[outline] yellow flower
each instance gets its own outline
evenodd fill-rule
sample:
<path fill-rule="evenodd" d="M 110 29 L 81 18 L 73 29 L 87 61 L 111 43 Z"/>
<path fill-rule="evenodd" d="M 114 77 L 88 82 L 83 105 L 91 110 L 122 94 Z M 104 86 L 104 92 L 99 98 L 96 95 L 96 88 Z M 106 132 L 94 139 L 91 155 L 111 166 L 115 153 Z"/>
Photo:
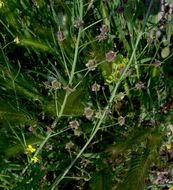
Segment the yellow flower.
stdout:
<path fill-rule="evenodd" d="M 36 151 L 36 150 L 32 145 L 28 145 L 26 149 L 26 153 L 32 153 Z"/>
<path fill-rule="evenodd" d="M 35 163 L 36 163 L 40 160 L 35 156 L 31 158 L 31 161 Z"/>
<path fill-rule="evenodd" d="M 4 7 L 4 5 L 3 1 L 0 0 L 0 8 Z"/>
<path fill-rule="evenodd" d="M 172 149 L 171 148 L 171 144 L 167 144 L 165 145 L 168 150 Z M 173 189 L 172 188 L 172 190 L 173 190 Z"/>
<path fill-rule="evenodd" d="M 113 76 L 111 75 L 107 77 L 106 80 L 107 84 L 111 84 L 113 81 Z"/>
<path fill-rule="evenodd" d="M 17 36 L 13 41 L 17 44 L 21 43 L 20 42 L 19 38 Z"/>
<path fill-rule="evenodd" d="M 172 185 L 169 189 L 169 190 L 173 190 L 173 186 Z"/>

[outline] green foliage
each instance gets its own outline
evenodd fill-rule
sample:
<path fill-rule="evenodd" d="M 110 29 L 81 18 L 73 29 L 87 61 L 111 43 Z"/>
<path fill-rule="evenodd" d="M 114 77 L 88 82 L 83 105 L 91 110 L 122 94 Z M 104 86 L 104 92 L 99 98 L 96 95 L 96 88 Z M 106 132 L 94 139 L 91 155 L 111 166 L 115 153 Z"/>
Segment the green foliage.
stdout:
<path fill-rule="evenodd" d="M 85 91 L 81 89 L 78 89 L 73 92 L 73 90 L 68 97 L 66 105 L 63 112 L 63 116 L 82 116 L 84 114 L 85 102 Z M 51 101 L 46 102 L 44 108 L 44 110 L 48 112 L 51 115 L 56 115 L 56 109 L 59 110 L 61 109 L 61 106 L 63 102 L 65 94 L 66 93 L 62 92 L 58 93 L 56 99 Z M 55 106 L 55 100 L 57 103 L 57 109 Z"/>
<path fill-rule="evenodd" d="M 89 189 L 94 190 L 98 190 L 96 189 L 105 190 L 110 190 L 112 189 L 111 180 L 111 175 L 108 169 L 104 169 L 94 174 L 91 180 L 91 185 L 90 183 L 91 188 Z"/>
<path fill-rule="evenodd" d="M 157 18 L 161 8 L 158 0 L 146 1 L 133 0 L 93 1 L 79 0 L 75 1 L 45 0 L 1 0 L 0 5 L 0 123 L 0 185 L 0 189 L 52 189 L 92 189 L 141 190 L 151 186 L 153 182 L 148 174 L 151 169 L 151 164 L 157 168 L 157 162 L 160 148 L 167 140 L 171 144 L 172 129 L 168 127 L 172 125 L 172 52 L 173 20 L 170 1 L 166 1 L 164 12 Z M 167 150 L 167 155 L 171 158 L 171 150 Z M 33 152 L 26 152 L 28 145 Z"/>
<path fill-rule="evenodd" d="M 146 151 L 144 151 L 140 156 L 139 152 L 137 155 L 134 154 L 131 159 L 129 171 L 124 181 L 121 185 L 117 187 L 117 190 L 125 189 L 129 190 L 128 189 L 140 190 L 144 189 L 145 182 L 146 172 L 147 171 L 149 166 L 151 163 L 151 158 L 149 157 L 153 157 Z"/>
<path fill-rule="evenodd" d="M 128 59 L 123 57 L 123 55 L 119 54 L 116 56 L 116 60 L 113 63 L 109 65 L 109 63 L 105 64 L 102 64 L 101 67 L 103 71 L 103 76 L 105 77 L 106 83 L 110 84 L 112 83 L 116 83 L 118 80 L 123 71 L 123 70 L 127 64 L 128 63 Z"/>
<path fill-rule="evenodd" d="M 2 122 L 6 120 L 7 121 L 11 121 L 17 123 L 23 123 L 28 124 L 26 123 L 33 124 L 37 123 L 36 119 L 23 110 L 20 111 L 16 110 L 11 106 L 10 106 L 6 103 L 1 102 L 0 117 L 0 121 Z"/>
<path fill-rule="evenodd" d="M 146 144 L 146 147 L 138 147 L 140 148 L 136 151 L 132 151 L 131 155 L 132 155 L 130 160 L 129 163 L 129 168 L 125 177 L 125 179 L 117 188 L 117 190 L 126 189 L 132 189 L 137 190 L 146 188 L 145 187 L 145 180 L 148 173 L 149 168 L 152 163 L 156 157 L 157 155 L 157 148 L 160 143 L 160 141 L 162 138 L 160 134 L 159 133 L 157 134 L 151 134 L 148 137 Z"/>

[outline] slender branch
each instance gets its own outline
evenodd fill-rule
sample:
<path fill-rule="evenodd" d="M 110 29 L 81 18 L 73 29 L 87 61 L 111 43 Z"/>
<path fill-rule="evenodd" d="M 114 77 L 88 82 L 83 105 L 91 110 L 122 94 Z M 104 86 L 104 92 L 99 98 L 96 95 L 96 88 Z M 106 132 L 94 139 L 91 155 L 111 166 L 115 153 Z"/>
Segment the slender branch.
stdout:
<path fill-rule="evenodd" d="M 75 163 L 78 160 L 85 150 L 95 136 L 99 129 L 104 119 L 105 119 L 106 113 L 104 112 L 97 124 L 90 137 L 86 143 L 80 151 L 75 158 L 71 163 L 59 177 L 55 179 L 55 181 L 50 188 L 50 190 L 54 190 L 57 186 L 63 179 Z M 136 51 L 137 48 L 140 40 L 143 34 L 143 30 L 147 20 L 145 17 L 145 23 L 144 23 L 142 31 L 139 34 L 134 48 L 130 59 L 128 64 L 127 65 L 124 71 L 116 85 L 108 102 L 108 106 L 107 104 L 106 108 L 110 108 L 109 107 L 111 104 L 120 85 L 123 79 L 124 80 L 126 76 L 126 74 L 127 72 L 132 63 L 132 61 L 135 55 Z M 149 7 L 146 17 L 148 17 L 149 13 L 152 3 L 153 0 L 152 0 Z"/>

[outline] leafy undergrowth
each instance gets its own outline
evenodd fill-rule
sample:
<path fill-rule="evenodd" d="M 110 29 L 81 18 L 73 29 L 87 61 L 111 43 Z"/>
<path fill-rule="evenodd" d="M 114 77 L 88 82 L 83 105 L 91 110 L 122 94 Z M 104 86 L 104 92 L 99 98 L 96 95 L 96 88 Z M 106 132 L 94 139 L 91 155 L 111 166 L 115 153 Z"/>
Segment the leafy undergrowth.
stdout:
<path fill-rule="evenodd" d="M 173 129 L 172 125 L 173 99 L 173 68 L 172 62 L 173 50 L 173 3 L 169 0 L 162 1 L 154 0 L 149 1 L 131 0 L 114 0 L 110 1 L 104 0 L 92 1 L 78 0 L 0 0 L 0 136 L 0 189 L 27 190 L 64 190 L 69 189 L 78 190 L 82 189 L 101 190 L 146 190 L 173 189 L 172 175 L 173 147 L 172 139 Z"/>

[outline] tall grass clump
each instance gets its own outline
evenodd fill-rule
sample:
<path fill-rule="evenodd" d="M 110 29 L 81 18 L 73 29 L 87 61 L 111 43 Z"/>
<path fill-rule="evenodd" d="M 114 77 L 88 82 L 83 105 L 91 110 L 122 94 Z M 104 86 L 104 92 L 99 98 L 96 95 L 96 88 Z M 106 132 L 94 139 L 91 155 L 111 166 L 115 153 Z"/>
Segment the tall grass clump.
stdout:
<path fill-rule="evenodd" d="M 32 190 L 44 189 L 49 190 L 60 189 L 99 189 L 134 190 L 172 188 L 171 180 L 172 144 L 172 135 L 173 131 L 172 122 L 172 71 L 173 7 L 171 1 L 154 0 L 148 1 L 131 0 L 95 1 L 78 0 L 74 1 L 66 0 L 18 0 L 14 1 L 0 1 L 0 88 L 0 132 L 1 136 L 0 141 L 0 188 L 5 189 L 21 190 L 25 189 Z M 161 176 L 163 172 L 168 172 L 166 177 Z"/>

